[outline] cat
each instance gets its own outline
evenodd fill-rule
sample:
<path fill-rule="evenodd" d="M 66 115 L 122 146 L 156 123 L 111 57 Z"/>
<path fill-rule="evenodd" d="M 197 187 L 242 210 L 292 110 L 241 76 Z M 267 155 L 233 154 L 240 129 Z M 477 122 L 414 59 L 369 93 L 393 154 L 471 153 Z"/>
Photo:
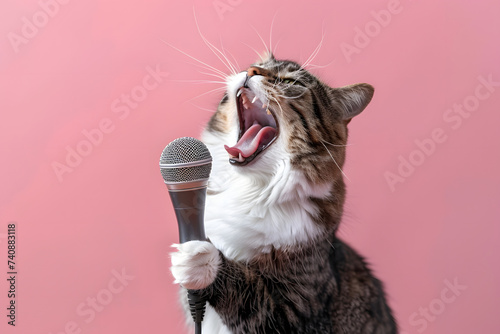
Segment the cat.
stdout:
<path fill-rule="evenodd" d="M 209 241 L 191 241 L 175 246 L 178 250 L 171 255 L 173 277 L 183 288 L 182 299 L 186 305 L 186 289 L 197 290 L 208 298 L 202 333 L 233 334 L 246 333 L 397 333 L 396 323 L 386 300 L 381 282 L 371 274 L 363 258 L 336 235 L 342 217 L 345 192 L 342 168 L 344 164 L 347 138 L 347 125 L 353 117 L 362 112 L 371 100 L 374 90 L 372 86 L 364 83 L 337 88 L 331 88 L 295 62 L 277 59 L 270 53 L 244 71 L 227 78 L 227 90 L 201 137 L 213 156 L 213 168 L 207 190 L 205 228 Z"/>

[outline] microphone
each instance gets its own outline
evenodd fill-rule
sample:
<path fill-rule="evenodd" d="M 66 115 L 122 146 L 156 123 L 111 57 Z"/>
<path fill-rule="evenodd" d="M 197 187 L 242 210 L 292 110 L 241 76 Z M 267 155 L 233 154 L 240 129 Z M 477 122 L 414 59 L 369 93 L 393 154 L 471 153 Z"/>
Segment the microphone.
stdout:
<path fill-rule="evenodd" d="M 179 239 L 181 243 L 193 240 L 206 240 L 204 228 L 204 213 L 206 190 L 212 164 L 212 158 L 208 149 L 202 142 L 194 138 L 188 137 L 184 137 L 176 139 L 166 146 L 161 155 L 160 160 L 160 170 L 170 195 L 177 219 L 179 228 Z"/>
<path fill-rule="evenodd" d="M 201 141 L 191 137 L 183 137 L 174 140 L 165 147 L 160 158 L 160 170 L 165 183 L 168 189 L 178 223 L 180 243 L 195 240 L 206 241 L 204 226 L 204 211 L 207 185 L 212 165 L 212 158 L 208 149 Z M 195 323 L 195 334 L 201 334 L 201 323 L 205 312 L 206 296 L 202 295 L 199 290 L 188 290 L 188 298 L 192 317 Z"/>

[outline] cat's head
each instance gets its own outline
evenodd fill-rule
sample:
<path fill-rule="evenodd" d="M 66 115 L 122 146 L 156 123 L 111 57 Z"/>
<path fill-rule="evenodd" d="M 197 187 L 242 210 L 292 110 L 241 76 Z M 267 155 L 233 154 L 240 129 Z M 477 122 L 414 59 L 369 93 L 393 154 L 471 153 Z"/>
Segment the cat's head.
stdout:
<path fill-rule="evenodd" d="M 345 147 L 347 140 L 347 125 L 352 118 L 362 112 L 372 98 L 374 90 L 372 86 L 362 83 L 339 88 L 331 88 L 295 62 L 279 60 L 270 55 L 257 62 L 241 73 L 228 77 L 227 90 L 206 130 L 227 142 L 223 142 L 227 155 L 227 162 L 243 173 L 274 173 L 280 159 L 288 159 L 292 168 L 301 171 L 308 180 L 314 183 L 321 183 L 335 180 L 342 177 L 341 169 L 345 159 Z"/>

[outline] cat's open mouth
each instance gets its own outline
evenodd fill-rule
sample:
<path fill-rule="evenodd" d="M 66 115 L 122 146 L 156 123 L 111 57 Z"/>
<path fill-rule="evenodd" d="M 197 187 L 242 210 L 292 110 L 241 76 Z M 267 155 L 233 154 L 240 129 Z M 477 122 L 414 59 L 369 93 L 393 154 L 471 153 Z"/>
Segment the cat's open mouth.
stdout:
<path fill-rule="evenodd" d="M 243 166 L 249 163 L 273 143 L 278 136 L 279 130 L 279 125 L 272 110 L 263 102 L 248 88 L 242 87 L 237 92 L 236 96 L 238 116 L 240 128 L 238 140 L 235 146 L 231 147 L 225 146 L 226 151 L 229 153 L 230 157 L 229 161 L 233 164 Z"/>

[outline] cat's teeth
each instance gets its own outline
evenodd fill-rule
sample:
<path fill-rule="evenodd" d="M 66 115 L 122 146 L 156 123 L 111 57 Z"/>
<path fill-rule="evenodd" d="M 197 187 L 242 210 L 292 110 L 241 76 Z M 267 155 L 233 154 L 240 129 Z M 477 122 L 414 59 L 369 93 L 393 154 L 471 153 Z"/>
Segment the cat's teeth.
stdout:
<path fill-rule="evenodd" d="M 256 99 L 257 101 L 257 96 L 255 96 L 252 101 L 252 104 L 255 103 Z"/>
<path fill-rule="evenodd" d="M 267 104 L 263 103 L 262 107 L 263 109 L 267 108 Z"/>
<path fill-rule="evenodd" d="M 239 89 L 236 96 L 239 97 L 242 93 L 242 89 Z"/>
<path fill-rule="evenodd" d="M 268 115 L 271 115 L 271 113 L 269 109 L 267 109 L 266 112 Z"/>
<path fill-rule="evenodd" d="M 241 154 L 240 152 L 238 156 L 236 156 L 230 155 L 230 159 L 236 160 L 236 161 L 240 162 L 244 162 L 245 160 L 245 159 Z"/>

